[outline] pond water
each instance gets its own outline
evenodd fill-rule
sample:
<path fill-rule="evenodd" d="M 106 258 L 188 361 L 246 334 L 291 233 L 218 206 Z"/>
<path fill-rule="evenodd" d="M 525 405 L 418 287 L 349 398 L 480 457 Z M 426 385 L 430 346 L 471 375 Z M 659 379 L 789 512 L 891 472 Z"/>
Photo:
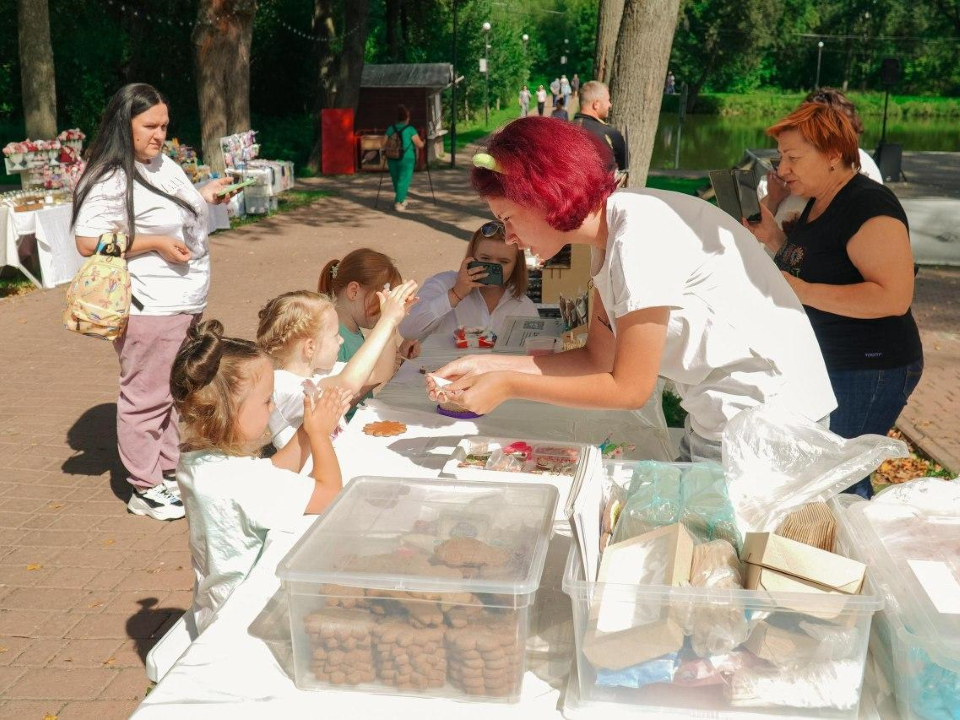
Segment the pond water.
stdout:
<path fill-rule="evenodd" d="M 765 135 L 765 129 L 778 118 L 760 118 L 753 116 L 722 117 L 701 115 L 687 115 L 683 124 L 679 124 L 676 114 L 661 114 L 650 169 L 654 170 L 671 169 L 694 170 L 707 170 L 729 167 L 739 160 L 745 148 L 760 148 L 775 147 L 773 140 Z M 960 152 L 960 119 L 923 119 L 906 122 L 888 120 L 886 141 L 902 144 L 904 151 L 937 151 Z M 864 118 L 865 132 L 860 146 L 872 153 L 881 137 L 882 117 Z"/>

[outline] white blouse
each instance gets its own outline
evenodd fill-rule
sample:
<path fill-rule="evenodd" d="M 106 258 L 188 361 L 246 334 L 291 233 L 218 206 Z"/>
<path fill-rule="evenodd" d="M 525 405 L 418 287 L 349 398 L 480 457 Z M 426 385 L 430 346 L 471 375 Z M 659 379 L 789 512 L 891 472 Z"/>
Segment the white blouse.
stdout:
<path fill-rule="evenodd" d="M 141 311 L 133 304 L 130 313 L 159 316 L 202 312 L 205 307 L 210 281 L 210 260 L 207 241 L 207 204 L 177 163 L 163 154 L 147 163 L 134 163 L 144 179 L 153 186 L 188 202 L 196 211 L 196 217 L 175 203 L 135 183 L 133 193 L 135 231 L 137 235 L 167 235 L 183 241 L 191 252 L 191 258 L 186 264 L 170 263 L 154 251 L 132 257 L 128 261 L 133 295 L 144 306 Z M 106 232 L 128 232 L 125 199 L 127 179 L 122 171 L 113 171 L 92 186 L 79 211 L 74 231 L 77 236 L 97 237 Z"/>
<path fill-rule="evenodd" d="M 423 340 L 430 335 L 440 333 L 451 337 L 459 326 L 488 328 L 499 334 L 504 319 L 511 316 L 539 317 L 536 306 L 528 297 L 515 298 L 509 286 L 492 313 L 488 309 L 479 289 L 472 290 L 455 308 L 451 305 L 448 292 L 456 284 L 457 272 L 446 270 L 427 279 L 418 294 L 420 299 L 400 325 L 399 332 L 406 339 Z"/>

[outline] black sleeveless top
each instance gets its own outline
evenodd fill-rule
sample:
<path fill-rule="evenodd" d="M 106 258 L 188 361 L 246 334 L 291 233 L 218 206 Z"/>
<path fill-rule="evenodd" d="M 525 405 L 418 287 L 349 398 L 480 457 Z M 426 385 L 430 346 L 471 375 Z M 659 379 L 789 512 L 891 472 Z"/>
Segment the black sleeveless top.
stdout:
<path fill-rule="evenodd" d="M 875 217 L 886 216 L 899 220 L 909 229 L 907 217 L 899 201 L 890 189 L 859 173 L 839 191 L 825 211 L 816 220 L 808 221 L 813 204 L 812 198 L 774 260 L 779 268 L 807 282 L 840 285 L 863 283 L 864 279 L 847 254 L 846 245 L 865 222 Z M 922 348 L 918 330 L 910 309 L 903 315 L 872 319 L 857 319 L 804 306 L 816 334 L 828 370 L 887 369 L 908 365 L 922 358 Z"/>

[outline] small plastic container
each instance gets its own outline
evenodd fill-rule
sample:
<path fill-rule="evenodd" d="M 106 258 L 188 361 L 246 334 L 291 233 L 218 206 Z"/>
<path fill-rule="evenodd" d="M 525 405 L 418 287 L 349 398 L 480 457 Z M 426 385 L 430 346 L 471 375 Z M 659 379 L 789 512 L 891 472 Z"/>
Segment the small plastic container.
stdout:
<path fill-rule="evenodd" d="M 938 515 L 906 505 L 858 502 L 846 508 L 845 521 L 855 541 L 853 547 L 854 557 L 870 566 L 876 586 L 888 602 L 875 619 L 871 640 L 871 649 L 888 680 L 894 688 L 899 712 L 905 719 L 950 720 L 960 716 L 960 517 Z"/>
<path fill-rule="evenodd" d="M 524 348 L 528 356 L 536 356 L 549 355 L 554 353 L 556 346 L 557 339 L 553 337 L 543 336 L 537 336 L 524 339 Z"/>
<path fill-rule="evenodd" d="M 577 548 L 572 546 L 561 585 L 572 601 L 578 678 L 567 709 L 571 714 L 604 712 L 619 715 L 632 711 L 642 716 L 739 718 L 758 716 L 857 718 L 872 617 L 884 602 L 869 585 L 861 595 L 814 593 L 778 593 L 741 589 L 714 589 L 678 586 L 613 584 L 585 580 Z M 588 656 L 598 659 L 596 640 L 607 640 L 600 626 L 604 615 L 627 619 L 628 628 L 613 639 L 639 659 L 625 667 L 618 667 L 616 646 L 604 649 L 606 667 L 592 664 Z M 631 462 L 605 462 L 606 478 L 619 486 L 629 481 Z M 840 526 L 838 552 L 849 556 L 849 536 Z M 694 638 L 715 650 L 696 652 Z M 691 464 L 675 464 L 680 471 L 690 470 Z"/>
<path fill-rule="evenodd" d="M 415 694 L 459 699 L 514 702 L 519 699 L 525 666 L 525 643 L 530 622 L 529 613 L 542 573 L 558 496 L 555 488 L 540 484 L 464 483 L 453 481 L 364 477 L 354 479 L 283 560 L 277 572 L 289 602 L 296 686 L 302 689 L 339 689 L 392 694 Z"/>

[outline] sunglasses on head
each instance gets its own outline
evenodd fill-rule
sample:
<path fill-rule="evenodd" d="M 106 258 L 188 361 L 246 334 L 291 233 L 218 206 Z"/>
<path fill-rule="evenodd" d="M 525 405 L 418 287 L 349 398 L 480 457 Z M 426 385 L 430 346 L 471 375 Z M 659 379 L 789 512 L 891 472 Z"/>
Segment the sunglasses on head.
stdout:
<path fill-rule="evenodd" d="M 505 228 L 502 222 L 496 221 L 489 221 L 481 226 L 480 231 L 484 238 L 491 238 L 498 234 L 498 233 L 505 234 Z"/>

